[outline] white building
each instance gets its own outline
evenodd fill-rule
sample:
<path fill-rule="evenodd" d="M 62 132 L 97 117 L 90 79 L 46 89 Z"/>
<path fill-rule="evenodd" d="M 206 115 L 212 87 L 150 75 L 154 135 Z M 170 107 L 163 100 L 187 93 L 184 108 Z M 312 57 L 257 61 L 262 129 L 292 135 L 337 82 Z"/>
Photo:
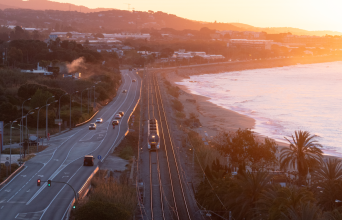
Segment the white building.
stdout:
<path fill-rule="evenodd" d="M 263 49 L 270 50 L 273 42 L 273 40 L 257 40 L 239 39 L 230 39 L 228 43 L 227 42 L 227 47 L 235 47 L 250 48 Z"/>
<path fill-rule="evenodd" d="M 47 71 L 47 69 L 43 67 L 40 66 L 38 61 L 37 68 L 38 69 L 30 70 L 21 70 L 21 72 L 26 73 L 42 74 L 43 75 L 53 75 L 53 72 L 51 72 Z"/>

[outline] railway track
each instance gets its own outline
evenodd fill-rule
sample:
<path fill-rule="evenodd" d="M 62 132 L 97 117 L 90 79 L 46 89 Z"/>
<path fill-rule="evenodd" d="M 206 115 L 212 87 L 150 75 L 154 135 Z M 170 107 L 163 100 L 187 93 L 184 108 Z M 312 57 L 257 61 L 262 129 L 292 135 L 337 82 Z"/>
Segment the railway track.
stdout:
<path fill-rule="evenodd" d="M 158 151 L 149 151 L 149 166 L 150 198 L 151 215 L 151 219 L 166 219 L 164 207 L 163 196 L 163 191 L 162 186 L 160 169 L 159 162 L 159 155 Z M 155 97 L 153 97 L 153 92 L 155 88 L 152 81 L 148 80 L 147 104 L 148 114 L 148 120 L 155 119 L 155 111 L 154 107 L 155 103 Z"/>
<path fill-rule="evenodd" d="M 179 163 L 175 152 L 175 147 L 172 140 L 170 129 L 168 124 L 164 106 L 161 94 L 159 85 L 156 78 L 155 74 L 151 73 L 148 77 L 152 82 L 152 86 L 154 89 L 152 93 L 153 98 L 153 106 L 155 106 L 156 112 L 154 115 L 159 122 L 160 126 L 160 142 L 161 144 L 160 153 L 165 153 L 166 161 L 167 162 L 168 178 L 167 182 L 169 182 L 171 189 L 171 193 L 168 194 L 166 201 L 172 210 L 172 219 L 192 219 L 191 214 L 189 210 L 188 201 L 184 191 L 183 182 L 178 164 Z M 163 193 L 162 187 L 160 187 L 162 195 Z"/>

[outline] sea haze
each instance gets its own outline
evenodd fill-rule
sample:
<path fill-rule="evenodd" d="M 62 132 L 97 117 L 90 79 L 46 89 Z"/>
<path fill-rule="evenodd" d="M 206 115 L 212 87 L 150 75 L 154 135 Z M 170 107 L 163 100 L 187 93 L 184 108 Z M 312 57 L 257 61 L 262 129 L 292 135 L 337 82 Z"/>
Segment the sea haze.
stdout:
<path fill-rule="evenodd" d="M 311 133 L 319 136 L 318 140 L 324 146 L 323 150 L 325 154 L 333 155 L 342 157 L 342 62 L 330 62 L 332 63 L 309 64 L 275 68 L 250 70 L 214 74 L 196 75 L 177 84 L 186 86 L 192 93 L 210 98 L 209 101 L 215 104 L 253 118 L 257 121 L 254 130 L 259 133 L 283 142 L 285 136 L 289 137 L 296 130 L 305 130 Z"/>

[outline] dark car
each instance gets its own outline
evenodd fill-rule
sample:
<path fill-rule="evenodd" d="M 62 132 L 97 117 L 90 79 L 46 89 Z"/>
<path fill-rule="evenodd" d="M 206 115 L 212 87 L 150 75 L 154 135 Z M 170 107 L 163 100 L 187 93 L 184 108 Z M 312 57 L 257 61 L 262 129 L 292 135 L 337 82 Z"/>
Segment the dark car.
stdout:
<path fill-rule="evenodd" d="M 112 125 L 114 122 L 114 125 L 118 125 L 119 123 L 119 121 L 117 120 L 113 120 Z"/>
<path fill-rule="evenodd" d="M 124 112 L 123 111 L 119 111 L 118 114 L 121 114 L 119 115 L 124 116 Z"/>
<path fill-rule="evenodd" d="M 135 78 L 134 80 L 133 78 L 132 82 L 136 82 Z"/>
<path fill-rule="evenodd" d="M 123 90 L 123 93 L 127 93 L 127 90 Z"/>
<path fill-rule="evenodd" d="M 89 126 L 89 130 L 96 130 L 96 124 L 95 123 L 91 123 Z"/>
<path fill-rule="evenodd" d="M 84 161 L 83 165 L 86 166 L 94 166 L 94 157 L 91 155 L 85 155 L 84 160 Z"/>

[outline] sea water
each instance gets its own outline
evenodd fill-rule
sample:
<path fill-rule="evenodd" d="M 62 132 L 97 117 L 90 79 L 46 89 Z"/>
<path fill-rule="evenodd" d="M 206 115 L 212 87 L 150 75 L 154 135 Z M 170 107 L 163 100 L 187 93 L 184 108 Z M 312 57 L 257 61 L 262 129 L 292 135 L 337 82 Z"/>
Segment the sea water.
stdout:
<path fill-rule="evenodd" d="M 342 158 L 342 62 L 331 62 L 327 63 L 298 65 L 284 67 L 249 70 L 213 74 L 195 75 L 178 83 L 187 87 L 192 93 L 210 98 L 209 101 L 217 105 L 250 117 L 254 118 L 256 122 L 255 126 L 252 130 L 276 140 L 284 142 L 284 137 L 289 137 L 293 134 L 295 130 L 302 130 L 307 131 L 318 136 L 317 140 L 323 145 L 323 150 L 325 154 L 334 155 Z"/>

